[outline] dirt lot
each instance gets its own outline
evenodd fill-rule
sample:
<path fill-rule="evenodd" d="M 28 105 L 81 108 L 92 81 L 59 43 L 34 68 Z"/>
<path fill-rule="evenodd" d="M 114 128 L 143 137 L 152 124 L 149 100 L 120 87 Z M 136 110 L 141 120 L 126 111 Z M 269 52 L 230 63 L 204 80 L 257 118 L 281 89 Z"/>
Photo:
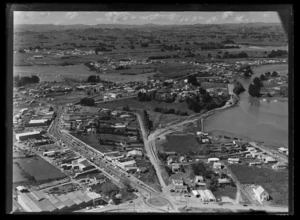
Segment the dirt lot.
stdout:
<path fill-rule="evenodd" d="M 239 180 L 243 184 L 255 184 L 260 185 L 269 193 L 272 199 L 269 203 L 276 205 L 288 205 L 288 171 L 275 171 L 271 169 L 267 168 L 261 168 L 251 167 L 244 165 L 230 165 L 229 167 Z"/>

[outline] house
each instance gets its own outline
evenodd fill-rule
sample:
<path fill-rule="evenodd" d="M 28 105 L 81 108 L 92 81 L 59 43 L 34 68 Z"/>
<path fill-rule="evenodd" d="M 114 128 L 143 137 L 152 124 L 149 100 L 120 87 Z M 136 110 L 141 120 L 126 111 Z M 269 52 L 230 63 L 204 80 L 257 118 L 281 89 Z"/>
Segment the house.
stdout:
<path fill-rule="evenodd" d="M 181 167 L 181 164 L 179 163 L 173 163 L 171 166 L 172 172 L 176 172 L 180 171 Z"/>
<path fill-rule="evenodd" d="M 172 182 L 174 187 L 179 186 L 183 186 L 184 183 L 183 180 L 172 179 Z"/>
<path fill-rule="evenodd" d="M 238 158 L 228 158 L 228 163 L 239 163 L 240 161 L 240 159 Z"/>
<path fill-rule="evenodd" d="M 141 151 L 135 150 L 131 150 L 133 151 L 129 151 L 127 154 L 127 157 L 134 156 L 142 156 L 143 155 Z"/>
<path fill-rule="evenodd" d="M 231 181 L 225 178 L 219 178 L 218 181 L 219 186 L 220 185 L 229 184 L 231 183 Z"/>
<path fill-rule="evenodd" d="M 217 162 L 221 161 L 220 160 L 219 158 L 209 158 L 208 161 L 208 163 Z"/>
<path fill-rule="evenodd" d="M 213 168 L 218 170 L 221 169 L 222 169 L 222 164 L 219 162 L 214 162 L 213 167 Z"/>
<path fill-rule="evenodd" d="M 257 188 L 253 188 L 253 189 L 255 196 L 260 203 L 263 203 L 261 202 L 266 201 L 270 199 L 270 197 L 268 193 L 264 190 L 262 186 L 258 186 Z"/>
<path fill-rule="evenodd" d="M 277 162 L 279 163 L 274 164 L 272 167 L 273 169 L 278 170 L 287 169 L 288 165 L 289 164 L 283 163 Z"/>
<path fill-rule="evenodd" d="M 279 152 L 285 154 L 287 154 L 288 150 L 287 148 L 282 147 L 278 149 Z"/>
<path fill-rule="evenodd" d="M 267 163 L 276 163 L 277 161 L 273 158 L 268 156 L 264 158 L 264 162 Z"/>

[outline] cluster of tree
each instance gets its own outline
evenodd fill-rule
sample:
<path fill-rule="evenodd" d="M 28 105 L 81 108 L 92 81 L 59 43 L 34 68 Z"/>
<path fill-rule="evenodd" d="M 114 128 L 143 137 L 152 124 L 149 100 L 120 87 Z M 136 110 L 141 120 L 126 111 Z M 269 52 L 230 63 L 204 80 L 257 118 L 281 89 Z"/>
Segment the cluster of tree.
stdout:
<path fill-rule="evenodd" d="M 162 49 L 161 50 L 165 51 L 166 50 L 172 51 L 175 50 L 179 50 L 183 49 L 176 44 L 174 45 L 170 45 L 162 44 L 158 46 Z"/>
<path fill-rule="evenodd" d="M 115 146 L 117 142 L 113 140 L 101 139 L 100 137 L 99 141 L 100 145 L 110 145 L 111 147 L 111 145 Z"/>
<path fill-rule="evenodd" d="M 274 71 L 271 73 L 272 72 L 267 72 L 263 74 L 260 75 L 260 80 L 263 81 L 268 80 L 269 77 L 278 77 L 279 76 L 278 72 Z"/>
<path fill-rule="evenodd" d="M 40 78 L 37 76 L 33 75 L 29 77 L 27 76 L 22 77 L 18 75 L 14 77 L 14 84 L 16 87 L 20 87 L 24 86 L 28 84 L 38 83 L 40 82 Z"/>
<path fill-rule="evenodd" d="M 165 166 L 165 169 L 168 175 L 171 176 L 173 173 L 172 169 L 168 166 Z"/>
<path fill-rule="evenodd" d="M 189 114 L 185 111 L 177 110 L 171 108 L 169 109 L 170 108 L 159 107 L 155 107 L 154 110 L 156 112 L 160 112 L 166 114 L 174 114 L 183 116 L 187 116 Z"/>
<path fill-rule="evenodd" d="M 137 97 L 138 101 L 142 102 L 143 101 L 152 101 L 150 100 L 155 99 L 156 92 L 149 92 L 145 93 L 141 92 L 138 92 Z"/>
<path fill-rule="evenodd" d="M 175 58 L 179 58 L 179 55 L 175 54 L 171 55 L 161 55 L 155 56 L 151 56 L 147 59 L 153 60 L 156 59 L 162 59 Z"/>
<path fill-rule="evenodd" d="M 87 82 L 92 83 L 97 83 L 101 81 L 99 75 L 91 75 L 87 78 Z"/>
<path fill-rule="evenodd" d="M 288 54 L 287 50 L 275 50 L 277 51 L 273 50 L 268 54 L 268 56 L 269 58 L 280 57 Z"/>
<path fill-rule="evenodd" d="M 237 45 L 225 45 L 222 43 L 209 42 L 207 43 L 202 43 L 201 45 L 201 49 L 204 50 L 219 49 L 224 49 L 239 48 L 239 46 Z"/>
<path fill-rule="evenodd" d="M 84 99 L 83 97 L 80 101 L 80 104 L 84 106 L 95 106 L 95 103 L 93 98 L 84 97 Z"/>
<path fill-rule="evenodd" d="M 102 46 L 103 47 L 99 47 L 95 48 L 95 54 L 98 54 L 98 52 L 102 52 L 100 51 L 107 52 L 112 51 L 112 50 Z"/>
<path fill-rule="evenodd" d="M 202 110 L 210 110 L 212 109 L 221 107 L 225 105 L 229 98 L 229 96 L 222 96 L 212 97 L 207 93 L 205 89 L 201 88 L 199 90 L 199 96 L 195 96 L 187 98 L 186 101 L 187 104 L 189 109 L 197 113 L 198 113 Z"/>
<path fill-rule="evenodd" d="M 141 45 L 141 47 L 148 47 L 149 46 L 149 42 L 142 42 Z"/>
<path fill-rule="evenodd" d="M 263 84 L 261 80 L 259 79 L 261 78 L 255 77 L 253 80 L 253 81 L 249 86 L 248 90 L 249 94 L 253 97 L 260 97 L 261 95 L 260 90 L 262 86 L 263 88 Z"/>
<path fill-rule="evenodd" d="M 177 95 L 175 93 L 173 94 L 162 95 L 161 93 L 156 93 L 155 97 L 154 98 L 155 100 L 164 102 L 169 103 L 173 103 L 175 100 Z"/>
<path fill-rule="evenodd" d="M 200 175 L 208 179 L 211 179 L 212 176 L 214 176 L 214 172 L 205 164 L 203 162 L 199 162 L 199 163 L 192 164 L 191 167 L 195 175 Z"/>
<path fill-rule="evenodd" d="M 243 83 L 238 82 L 240 81 L 235 80 L 234 83 L 234 87 L 233 92 L 238 95 L 243 92 L 245 91 L 245 89 L 242 84 Z"/>
<path fill-rule="evenodd" d="M 167 154 L 159 151 L 157 153 L 158 158 L 162 161 L 165 162 L 167 160 L 168 156 Z"/>
<path fill-rule="evenodd" d="M 234 44 L 236 43 L 232 40 L 228 39 L 225 40 L 220 43 L 227 44 Z"/>
<path fill-rule="evenodd" d="M 233 54 L 226 51 L 223 55 L 222 57 L 219 53 L 217 56 L 219 58 L 227 59 L 242 58 L 248 58 L 248 54 L 247 53 L 243 51 L 238 53 Z"/>
<path fill-rule="evenodd" d="M 146 110 L 143 110 L 143 115 L 146 126 L 149 131 L 152 130 L 153 126 L 153 124 L 149 117 L 149 115 Z"/>
<path fill-rule="evenodd" d="M 238 69 L 237 71 L 242 72 L 243 73 L 245 77 L 252 77 L 250 76 L 254 74 L 253 73 L 252 69 L 250 65 L 245 65 L 247 66 L 244 66 Z"/>
<path fill-rule="evenodd" d="M 130 66 L 121 66 L 123 65 L 117 67 L 114 69 L 119 70 L 130 69 Z"/>
<path fill-rule="evenodd" d="M 196 75 L 189 75 L 187 79 L 188 81 L 188 83 L 190 83 L 195 86 L 200 86 L 200 83 L 198 82 L 197 77 Z"/>

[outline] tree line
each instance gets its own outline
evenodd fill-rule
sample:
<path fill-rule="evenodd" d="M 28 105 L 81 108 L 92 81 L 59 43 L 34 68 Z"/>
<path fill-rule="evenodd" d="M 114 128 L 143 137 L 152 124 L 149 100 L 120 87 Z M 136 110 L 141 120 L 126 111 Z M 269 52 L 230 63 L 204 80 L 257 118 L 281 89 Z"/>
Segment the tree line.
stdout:
<path fill-rule="evenodd" d="M 28 84 L 38 83 L 40 82 L 40 78 L 37 76 L 33 75 L 29 77 L 27 76 L 22 77 L 18 75 L 14 77 L 14 84 L 16 87 L 20 87 L 24 86 Z"/>

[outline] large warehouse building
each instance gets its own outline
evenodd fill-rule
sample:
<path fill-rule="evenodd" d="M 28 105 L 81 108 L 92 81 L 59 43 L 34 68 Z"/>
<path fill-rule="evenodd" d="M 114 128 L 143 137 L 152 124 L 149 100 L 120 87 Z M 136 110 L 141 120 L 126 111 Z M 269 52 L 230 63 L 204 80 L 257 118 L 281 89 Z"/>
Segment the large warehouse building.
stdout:
<path fill-rule="evenodd" d="M 26 212 L 51 212 L 68 211 L 72 211 L 85 208 L 85 207 L 93 205 L 93 202 L 96 202 L 97 200 L 101 200 L 101 195 L 96 193 L 78 191 L 60 195 L 59 196 L 53 195 L 46 195 L 40 191 L 34 191 L 27 193 L 20 193 L 18 196 L 18 202 L 21 206 Z"/>
<path fill-rule="evenodd" d="M 36 138 L 40 137 L 40 131 L 34 131 L 32 132 L 20 133 L 16 134 L 16 138 L 18 141 L 22 141 L 26 140 L 30 138 Z"/>

